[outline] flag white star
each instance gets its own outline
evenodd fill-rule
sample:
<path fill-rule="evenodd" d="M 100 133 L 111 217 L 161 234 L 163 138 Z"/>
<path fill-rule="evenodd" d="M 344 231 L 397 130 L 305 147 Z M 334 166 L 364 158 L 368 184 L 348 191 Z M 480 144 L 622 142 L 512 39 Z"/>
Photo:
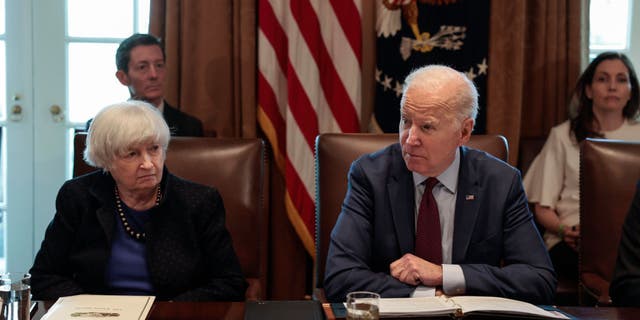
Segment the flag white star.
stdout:
<path fill-rule="evenodd" d="M 391 81 L 394 80 L 386 75 L 384 77 L 384 81 L 382 81 L 382 84 L 384 88 L 384 91 L 392 89 L 391 88 Z"/>
<path fill-rule="evenodd" d="M 396 94 L 397 97 L 400 97 L 402 94 L 403 87 L 402 83 L 401 83 L 397 81 L 396 80 L 396 84 L 394 90 Z"/>
<path fill-rule="evenodd" d="M 478 75 L 485 74 L 487 74 L 488 66 L 486 62 L 486 58 L 484 58 L 481 64 L 477 64 L 478 68 Z"/>
<path fill-rule="evenodd" d="M 474 73 L 473 68 L 473 67 L 471 68 L 465 73 L 470 80 L 473 81 L 476 76 L 478 76 Z"/>
<path fill-rule="evenodd" d="M 376 82 L 380 83 L 378 82 L 382 81 L 379 79 L 381 79 L 382 71 L 376 68 L 375 74 L 375 78 Z"/>

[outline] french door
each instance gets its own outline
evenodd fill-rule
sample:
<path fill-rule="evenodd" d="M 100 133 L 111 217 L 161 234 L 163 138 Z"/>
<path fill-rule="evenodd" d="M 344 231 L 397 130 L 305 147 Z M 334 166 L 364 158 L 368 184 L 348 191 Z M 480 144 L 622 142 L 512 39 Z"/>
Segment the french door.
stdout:
<path fill-rule="evenodd" d="M 72 162 L 72 136 L 76 130 L 84 128 L 84 124 L 101 108 L 108 104 L 128 99 L 127 89 L 119 84 L 115 77 L 115 50 L 120 41 L 135 32 L 146 32 L 148 26 L 149 0 L 0 0 L 0 261 L 0 271 L 21 271 L 28 270 L 39 247 L 47 225 L 55 213 L 55 196 L 62 183 L 71 177 Z"/>

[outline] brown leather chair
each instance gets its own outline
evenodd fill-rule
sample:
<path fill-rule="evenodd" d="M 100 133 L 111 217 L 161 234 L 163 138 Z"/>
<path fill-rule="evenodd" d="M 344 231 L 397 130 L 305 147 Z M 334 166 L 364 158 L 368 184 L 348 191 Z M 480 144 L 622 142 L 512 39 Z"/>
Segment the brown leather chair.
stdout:
<path fill-rule="evenodd" d="M 609 294 L 609 287 L 615 265 L 622 226 L 633 197 L 636 183 L 640 178 L 640 143 L 597 139 L 586 139 L 581 146 L 580 175 L 580 218 L 581 236 L 579 253 L 580 293 L 580 304 L 587 304 L 610 305 L 611 301 Z"/>
<path fill-rule="evenodd" d="M 577 305 L 579 301 L 578 296 L 578 288 L 579 284 L 577 277 L 573 274 L 570 275 L 557 273 L 557 282 L 556 295 L 554 303 L 557 305 Z M 523 175 L 525 175 L 536 156 L 540 153 L 546 141 L 547 137 L 532 137 L 528 138 L 521 138 L 519 148 L 518 162 L 517 166 L 521 171 Z M 544 227 L 540 224 L 536 222 L 536 224 L 541 234 L 545 232 Z M 530 203 L 530 211 L 534 214 L 535 207 L 535 203 Z"/>
<path fill-rule="evenodd" d="M 326 301 L 323 290 L 323 284 L 327 252 L 329 244 L 330 234 L 341 210 L 341 206 L 347 190 L 347 176 L 351 163 L 361 155 L 375 151 L 398 141 L 398 134 L 374 134 L 360 133 L 350 134 L 329 133 L 319 135 L 316 139 L 316 251 L 314 286 L 314 298 L 322 301 Z M 508 144 L 506 138 L 500 135 L 472 135 L 468 146 L 485 151 L 505 161 L 508 157 Z"/>
<path fill-rule="evenodd" d="M 521 171 L 524 176 L 535 158 L 539 154 L 543 147 L 546 141 L 547 137 L 535 137 L 533 138 L 524 138 L 520 139 L 519 150 L 518 162 L 517 166 Z"/>
<path fill-rule="evenodd" d="M 268 165 L 264 142 L 260 139 L 253 139 L 172 137 L 167 152 L 166 165 L 173 174 L 195 182 L 215 187 L 220 191 L 226 210 L 226 222 L 245 276 L 249 284 L 246 294 L 247 299 L 254 300 L 267 299 L 268 231 Z M 74 177 L 95 170 L 84 162 L 82 155 L 85 147 L 86 133 L 77 133 L 74 142 Z"/>

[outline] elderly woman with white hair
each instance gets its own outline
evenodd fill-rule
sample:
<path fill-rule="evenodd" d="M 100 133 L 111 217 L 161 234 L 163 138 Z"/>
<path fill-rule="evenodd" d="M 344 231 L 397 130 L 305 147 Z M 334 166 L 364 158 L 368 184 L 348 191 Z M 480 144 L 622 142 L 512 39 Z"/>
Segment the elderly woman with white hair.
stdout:
<path fill-rule="evenodd" d="M 165 158 L 170 138 L 169 128 L 156 108 L 142 101 L 128 101 L 106 107 L 95 117 L 89 131 L 84 155 L 87 162 L 101 170 L 67 181 L 59 190 L 56 202 L 56 213 L 48 228 L 31 270 L 33 298 L 37 300 L 54 300 L 61 296 L 80 294 L 154 295 L 160 300 L 243 300 L 247 285 L 232 245 L 231 237 L 225 226 L 225 210 L 221 196 L 216 189 L 184 180 L 171 174 L 164 165 Z"/>

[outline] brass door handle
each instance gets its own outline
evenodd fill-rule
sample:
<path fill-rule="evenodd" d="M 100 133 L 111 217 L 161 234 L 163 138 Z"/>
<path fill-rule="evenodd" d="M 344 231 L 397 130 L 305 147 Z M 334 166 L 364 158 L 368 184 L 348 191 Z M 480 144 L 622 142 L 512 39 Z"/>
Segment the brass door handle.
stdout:
<path fill-rule="evenodd" d="M 22 105 L 15 104 L 17 105 L 13 105 L 10 112 L 9 119 L 12 121 L 21 121 L 23 118 L 23 108 L 20 106 Z"/>
<path fill-rule="evenodd" d="M 50 107 L 50 111 L 53 116 L 56 116 L 61 114 L 62 110 L 60 106 L 58 105 L 53 105 Z"/>
<path fill-rule="evenodd" d="M 62 107 L 56 104 L 50 106 L 49 110 L 52 116 L 53 121 L 56 122 L 61 122 L 64 118 L 64 113 Z"/>

